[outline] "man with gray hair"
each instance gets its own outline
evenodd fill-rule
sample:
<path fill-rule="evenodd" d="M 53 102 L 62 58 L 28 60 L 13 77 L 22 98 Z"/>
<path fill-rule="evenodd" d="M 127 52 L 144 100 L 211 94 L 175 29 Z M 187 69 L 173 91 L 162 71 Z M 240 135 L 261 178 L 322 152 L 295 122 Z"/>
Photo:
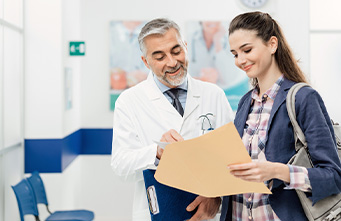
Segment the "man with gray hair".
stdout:
<path fill-rule="evenodd" d="M 186 44 L 182 38 L 179 26 L 171 20 L 161 18 L 150 21 L 143 27 L 139 35 L 139 42 L 142 53 L 141 58 L 150 72 L 147 79 L 137 85 L 122 92 L 115 104 L 113 132 L 112 157 L 111 164 L 112 168 L 118 175 L 135 182 L 135 188 L 133 208 L 133 220 L 151 220 L 143 175 L 143 169 L 155 169 L 164 150 L 158 145 L 158 141 L 172 143 L 197 137 L 211 130 L 219 127 L 233 120 L 233 112 L 222 89 L 213 84 L 194 79 L 187 73 L 188 61 Z M 197 220 L 210 219 L 216 216 L 221 202 L 221 198 L 207 198 L 199 196 L 183 210 L 192 211 L 197 210 L 190 220 Z"/>

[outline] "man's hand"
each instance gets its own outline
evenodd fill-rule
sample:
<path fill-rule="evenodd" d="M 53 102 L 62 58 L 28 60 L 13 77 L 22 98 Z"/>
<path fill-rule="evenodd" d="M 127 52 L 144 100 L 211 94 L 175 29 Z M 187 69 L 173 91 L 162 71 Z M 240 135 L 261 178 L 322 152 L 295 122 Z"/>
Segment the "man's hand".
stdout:
<path fill-rule="evenodd" d="M 165 142 L 172 143 L 180 141 L 183 141 L 184 140 L 180 134 L 176 131 L 173 129 L 172 129 L 167 132 L 163 134 L 160 140 L 160 142 Z"/>
<path fill-rule="evenodd" d="M 180 141 L 184 141 L 183 137 L 176 131 L 173 129 L 170 130 L 163 134 L 160 140 L 160 142 L 163 142 L 172 143 Z M 156 157 L 160 160 L 163 153 L 163 149 L 161 147 L 157 146 L 157 155 Z"/>
<path fill-rule="evenodd" d="M 190 212 L 191 211 L 198 207 L 197 211 L 196 212 L 189 221 L 196 221 L 214 218 L 219 209 L 219 207 L 221 203 L 221 199 L 220 197 L 212 198 L 207 198 L 202 196 L 198 196 L 191 204 L 190 203 L 186 209 L 186 210 Z"/>
<path fill-rule="evenodd" d="M 158 146 L 157 147 L 157 153 L 156 157 L 160 160 L 163 153 L 163 148 L 162 148 Z"/>

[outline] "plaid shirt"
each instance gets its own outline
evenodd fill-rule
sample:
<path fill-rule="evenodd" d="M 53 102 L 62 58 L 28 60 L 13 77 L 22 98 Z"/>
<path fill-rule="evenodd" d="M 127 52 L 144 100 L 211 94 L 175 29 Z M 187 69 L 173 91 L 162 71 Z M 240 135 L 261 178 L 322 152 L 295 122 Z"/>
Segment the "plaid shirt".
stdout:
<path fill-rule="evenodd" d="M 265 153 L 265 146 L 267 139 L 266 134 L 270 115 L 273 104 L 278 91 L 284 79 L 282 75 L 270 89 L 263 94 L 261 99 L 258 94 L 259 92 L 257 86 L 253 91 L 251 95 L 252 99 L 251 109 L 246 122 L 242 140 L 252 160 L 257 161 L 266 161 Z M 233 196 L 233 212 L 232 216 L 233 220 L 245 220 L 268 221 L 275 221 L 280 220 L 272 209 L 268 199 L 268 195 L 259 193 L 250 193 L 246 194 L 241 194 Z M 286 189 L 299 189 L 305 191 L 311 191 L 311 188 L 307 169 L 303 167 L 288 165 L 290 173 L 290 184 L 286 184 Z M 271 189 L 272 183 L 268 181 L 263 182 Z"/>

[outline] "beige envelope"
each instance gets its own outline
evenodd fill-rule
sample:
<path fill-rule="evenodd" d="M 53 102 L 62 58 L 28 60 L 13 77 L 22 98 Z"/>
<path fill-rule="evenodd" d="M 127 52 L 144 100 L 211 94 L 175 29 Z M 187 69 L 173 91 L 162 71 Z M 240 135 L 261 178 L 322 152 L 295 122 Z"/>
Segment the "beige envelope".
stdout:
<path fill-rule="evenodd" d="M 230 174 L 227 165 L 234 164 L 252 162 L 233 123 L 231 122 L 213 131 L 199 137 L 181 142 L 173 143 L 166 146 L 156 171 L 155 178 L 160 183 L 176 188 L 203 196 L 208 197 L 213 197 L 246 193 L 250 193 L 254 192 L 271 194 L 271 191 L 266 187 L 264 183 L 250 182 L 237 178 Z"/>

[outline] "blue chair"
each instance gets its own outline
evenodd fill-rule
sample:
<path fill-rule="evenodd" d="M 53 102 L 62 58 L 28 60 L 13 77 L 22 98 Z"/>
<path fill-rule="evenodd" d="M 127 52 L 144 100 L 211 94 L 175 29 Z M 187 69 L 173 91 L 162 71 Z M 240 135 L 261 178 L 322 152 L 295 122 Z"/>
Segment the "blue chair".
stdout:
<path fill-rule="evenodd" d="M 36 221 L 40 221 L 37 206 L 36 200 L 32 189 L 30 185 L 26 179 L 24 179 L 14 186 L 11 186 L 15 194 L 19 208 L 20 216 L 21 221 L 24 221 L 24 216 L 27 215 L 34 215 Z"/>
<path fill-rule="evenodd" d="M 33 172 L 31 176 L 27 179 L 33 190 L 36 200 L 37 204 L 43 204 L 46 206 L 47 210 L 50 214 L 50 216 L 45 220 L 48 221 L 90 221 L 94 219 L 94 214 L 92 211 L 86 210 L 72 210 L 51 212 L 48 207 L 48 203 L 45 190 L 44 184 L 38 172 L 36 171 L 34 172 Z"/>

